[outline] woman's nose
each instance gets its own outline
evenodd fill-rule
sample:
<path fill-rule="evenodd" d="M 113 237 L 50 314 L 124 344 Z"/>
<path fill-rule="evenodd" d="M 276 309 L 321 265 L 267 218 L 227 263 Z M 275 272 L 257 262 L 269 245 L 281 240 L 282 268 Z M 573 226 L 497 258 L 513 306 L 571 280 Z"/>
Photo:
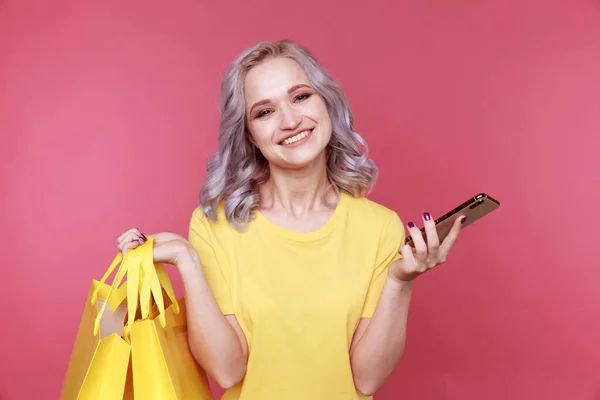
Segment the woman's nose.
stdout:
<path fill-rule="evenodd" d="M 292 107 L 286 106 L 281 108 L 281 121 L 280 126 L 282 130 L 292 130 L 296 128 L 301 122 L 301 118 L 295 111 Z"/>

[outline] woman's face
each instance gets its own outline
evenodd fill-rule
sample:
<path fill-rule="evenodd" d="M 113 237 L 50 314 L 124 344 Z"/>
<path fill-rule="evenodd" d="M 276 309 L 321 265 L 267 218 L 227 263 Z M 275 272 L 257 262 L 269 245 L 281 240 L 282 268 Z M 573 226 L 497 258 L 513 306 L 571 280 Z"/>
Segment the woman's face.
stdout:
<path fill-rule="evenodd" d="M 280 57 L 269 59 L 254 67 L 247 73 L 245 81 L 245 91 L 247 126 L 252 140 L 272 166 L 273 164 L 282 168 L 302 168 L 313 162 L 323 155 L 332 133 L 331 121 L 324 100 L 310 85 L 306 75 L 298 63 L 290 58 Z"/>

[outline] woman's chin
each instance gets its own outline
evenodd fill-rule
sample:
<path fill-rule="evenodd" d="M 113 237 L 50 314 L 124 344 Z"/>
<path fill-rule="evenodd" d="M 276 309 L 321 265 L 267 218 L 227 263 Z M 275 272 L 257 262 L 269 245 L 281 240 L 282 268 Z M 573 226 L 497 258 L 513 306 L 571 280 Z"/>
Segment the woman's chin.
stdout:
<path fill-rule="evenodd" d="M 298 151 L 293 154 L 288 154 L 280 159 L 271 163 L 276 165 L 281 168 L 290 169 L 301 169 L 316 165 L 321 164 L 325 167 L 325 161 L 326 159 L 324 150 L 320 151 Z"/>

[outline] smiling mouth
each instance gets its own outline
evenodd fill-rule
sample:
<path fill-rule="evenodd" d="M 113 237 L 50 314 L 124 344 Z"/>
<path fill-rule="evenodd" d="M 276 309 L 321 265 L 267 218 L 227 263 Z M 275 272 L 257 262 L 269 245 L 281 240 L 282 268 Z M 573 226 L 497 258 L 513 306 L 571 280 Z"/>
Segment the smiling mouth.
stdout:
<path fill-rule="evenodd" d="M 293 136 L 286 139 L 279 143 L 281 145 L 289 145 L 301 140 L 307 137 L 312 133 L 312 129 L 308 129 L 301 132 Z"/>

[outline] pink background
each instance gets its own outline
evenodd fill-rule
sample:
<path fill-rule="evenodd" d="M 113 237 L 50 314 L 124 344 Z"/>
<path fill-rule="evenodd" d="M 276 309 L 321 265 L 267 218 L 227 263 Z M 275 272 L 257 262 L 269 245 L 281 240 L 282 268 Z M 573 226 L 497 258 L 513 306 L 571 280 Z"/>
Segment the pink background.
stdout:
<path fill-rule="evenodd" d="M 0 4 L 0 131 L 2 270 L 0 341 L 0 400 L 57 399 L 91 278 L 99 278 L 116 253 L 116 236 L 131 226 L 146 232 L 170 230 L 184 234 L 204 174 L 206 157 L 216 149 L 218 89 L 222 71 L 242 50 L 261 40 L 291 38 L 308 47 L 344 87 L 356 115 L 356 127 L 370 143 L 371 154 L 381 168 L 381 178 L 372 198 L 396 209 L 404 221 L 418 221 L 425 210 L 437 216 L 482 190 L 501 200 L 501 209 L 465 230 L 446 266 L 418 280 L 411 309 L 406 355 L 376 399 L 553 399 L 588 400 L 600 397 L 600 303 L 597 289 L 600 279 L 597 245 L 600 131 L 600 1 L 373 1 L 365 3 L 315 1 L 291 2 L 147 1 L 105 2 L 3 0 Z"/>

